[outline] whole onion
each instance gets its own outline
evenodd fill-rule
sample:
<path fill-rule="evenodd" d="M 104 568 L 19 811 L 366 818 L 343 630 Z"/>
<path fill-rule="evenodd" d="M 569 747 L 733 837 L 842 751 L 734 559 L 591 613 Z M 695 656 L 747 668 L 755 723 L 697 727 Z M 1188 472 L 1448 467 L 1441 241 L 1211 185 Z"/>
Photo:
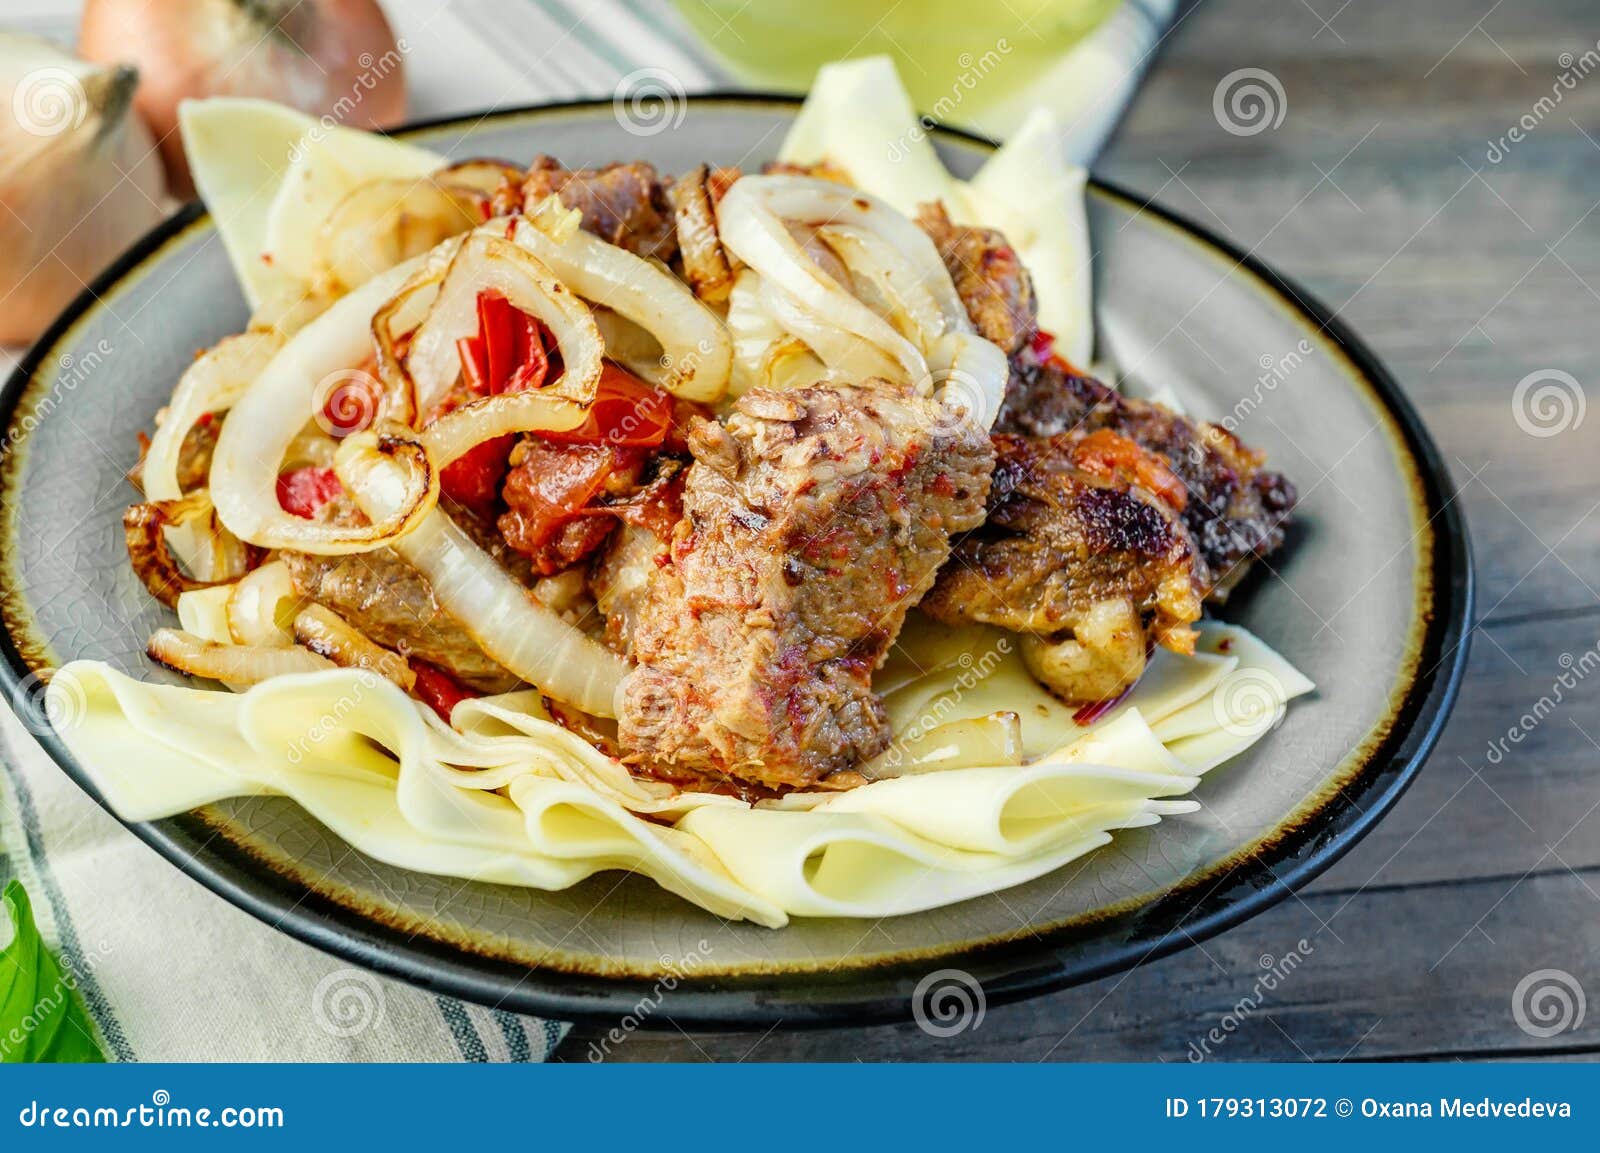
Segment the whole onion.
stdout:
<path fill-rule="evenodd" d="M 177 106 L 182 99 L 221 95 L 265 98 L 357 128 L 382 128 L 398 123 L 405 115 L 404 53 L 376 0 L 86 0 L 80 28 L 79 52 L 87 59 L 101 62 L 129 61 L 145 76 L 137 96 L 137 108 L 157 137 L 173 190 L 183 196 L 193 192 L 177 124 Z"/>
<path fill-rule="evenodd" d="M 30 342 L 112 259 L 161 219 L 166 190 L 149 131 L 129 110 L 140 78 L 134 69 L 123 65 L 99 66 L 77 60 L 42 40 L 0 32 L 0 344 Z"/>

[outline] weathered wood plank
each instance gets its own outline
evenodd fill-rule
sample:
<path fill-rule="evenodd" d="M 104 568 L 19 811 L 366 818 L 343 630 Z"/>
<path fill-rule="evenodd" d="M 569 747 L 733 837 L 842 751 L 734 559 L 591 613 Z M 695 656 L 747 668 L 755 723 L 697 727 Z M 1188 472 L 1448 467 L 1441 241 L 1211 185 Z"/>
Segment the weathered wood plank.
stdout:
<path fill-rule="evenodd" d="M 1597 604 L 1600 522 L 1592 514 L 1600 422 L 1590 421 L 1548 439 L 1527 435 L 1513 418 L 1513 390 L 1534 369 L 1562 370 L 1587 386 L 1594 307 L 1600 303 L 1600 239 L 1592 174 L 1600 157 L 1600 87 L 1589 61 L 1560 59 L 1595 49 L 1594 31 L 1581 4 L 1558 3 L 1484 15 L 1484 4 L 1443 0 L 1379 12 L 1348 5 L 1326 30 L 1306 7 L 1258 0 L 1202 4 L 1179 29 L 1102 166 L 1102 171 L 1225 233 L 1306 284 L 1373 344 L 1420 406 L 1463 487 L 1462 499 L 1475 533 L 1484 613 L 1494 616 Z M 1222 78 L 1240 67 L 1263 68 L 1282 83 L 1286 111 L 1280 127 L 1249 136 L 1230 135 L 1213 116 L 1213 97 Z M 1525 115 L 1536 119 L 1521 143 L 1500 140 Z M 1558 88 L 1561 103 L 1538 105 Z"/>
<path fill-rule="evenodd" d="M 614 1049 L 616 1059 L 1187 1059 L 1189 1048 L 1256 987 L 1263 953 L 1281 959 L 1302 936 L 1313 946 L 1304 962 L 1215 1050 L 1220 1059 L 1513 1055 L 1594 1058 L 1600 1053 L 1600 1019 L 1549 1039 L 1527 1035 L 1510 1015 L 1516 984 L 1533 969 L 1561 968 L 1600 995 L 1600 747 L 1600 676 L 1590 675 L 1545 711 L 1567 652 L 1577 661 L 1600 640 L 1600 510 L 1594 516 L 1600 419 L 1545 439 L 1521 432 L 1511 411 L 1514 387 L 1535 368 L 1565 369 L 1587 386 L 1600 279 L 1600 210 L 1593 216 L 1600 121 L 1600 76 L 1583 80 L 1497 165 L 1485 153 L 1557 80 L 1560 52 L 1582 53 L 1596 44 L 1590 2 L 1563 0 L 1485 14 L 1482 0 L 1436 0 L 1404 5 L 1323 5 L 1329 29 L 1304 6 L 1269 0 L 1206 0 L 1177 31 L 1100 170 L 1229 235 L 1307 285 L 1372 344 L 1422 410 L 1457 478 L 1474 536 L 1486 630 L 1476 638 L 1464 696 L 1434 758 L 1393 815 L 1304 895 L 1210 943 L 1124 975 L 1022 1005 L 991 1008 L 981 1028 L 951 1039 L 929 1038 L 914 1028 L 721 1036 L 636 1034 Z M 1289 109 L 1279 130 L 1245 138 L 1225 133 L 1211 114 L 1217 81 L 1238 67 L 1263 67 L 1282 79 Z M 1509 754 L 1492 760 L 1491 743 L 1536 706 L 1547 713 Z M 576 1030 L 562 1056 L 583 1061 L 590 1030 Z"/>
<path fill-rule="evenodd" d="M 1521 1029 L 1511 1007 L 1518 984 L 1536 970 L 1558 969 L 1593 995 L 1600 989 L 1600 875 L 1589 871 L 1470 883 L 1319 894 L 1288 902 L 1232 933 L 1135 971 L 1031 1002 L 988 1008 L 980 1026 L 950 1038 L 927 1036 L 914 1025 L 866 1029 L 726 1035 L 635 1033 L 610 1048 L 611 1060 L 1185 1060 L 1304 1059 L 1326 1060 L 1571 1053 L 1590 1056 L 1600 1049 L 1600 1018 L 1591 1012 L 1574 1028 L 1544 1038 Z M 562 1048 L 564 1059 L 585 1060 L 598 1031 L 579 1028 Z M 1560 1019 L 1539 1017 L 1535 1004 L 1526 1017 L 1535 1026 Z"/>

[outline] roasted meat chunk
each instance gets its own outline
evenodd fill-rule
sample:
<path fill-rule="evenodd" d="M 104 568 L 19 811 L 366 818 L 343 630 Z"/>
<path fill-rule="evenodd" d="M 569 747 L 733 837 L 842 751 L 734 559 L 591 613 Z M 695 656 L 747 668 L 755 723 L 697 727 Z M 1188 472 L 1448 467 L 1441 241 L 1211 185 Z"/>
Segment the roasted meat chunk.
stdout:
<path fill-rule="evenodd" d="M 1191 420 L 1159 404 L 1125 397 L 1098 381 L 1054 363 L 1026 366 L 1013 374 L 995 431 L 1047 439 L 1075 430 L 1087 433 L 1102 429 L 1118 433 L 1165 460 L 1187 493 L 1181 515 L 1198 551 L 1200 579 L 1206 598 L 1220 603 L 1255 560 L 1280 548 L 1297 495 L 1294 485 L 1282 474 L 1264 469 L 1265 455 L 1245 446 L 1233 433 L 1218 425 Z"/>
<path fill-rule="evenodd" d="M 522 206 L 530 210 L 551 195 L 559 195 L 565 207 L 581 212 L 583 229 L 638 255 L 670 261 L 677 248 L 672 206 L 669 202 L 665 186 L 652 165 L 642 162 L 618 163 L 599 168 L 567 169 L 551 157 L 539 156 L 529 168 L 522 186 Z"/>
<path fill-rule="evenodd" d="M 1023 658 L 1043 681 L 1069 700 L 1094 701 L 1116 696 L 1143 672 L 1148 644 L 1159 643 L 1179 651 L 1192 651 L 1194 637 L 1189 625 L 1200 616 L 1202 602 L 1195 550 L 1180 516 L 1186 494 L 1165 461 L 1118 434 L 1103 430 L 1088 433 L 1076 431 L 1045 439 L 995 435 L 997 462 L 986 524 L 961 539 L 932 592 L 922 601 L 922 610 L 947 623 L 985 623 L 1023 634 Z"/>
<path fill-rule="evenodd" d="M 936 404 L 897 387 L 873 385 L 752 391 L 740 399 L 725 425 L 700 419 L 688 433 L 694 462 L 687 472 L 682 508 L 665 563 L 653 567 L 632 610 L 630 648 L 639 664 L 624 682 L 618 717 L 625 759 L 667 779 L 746 783 L 775 788 L 805 786 L 878 753 L 888 741 L 887 723 L 869 680 L 901 628 L 905 614 L 926 592 L 949 553 L 951 535 L 972 529 L 981 522 L 994 456 L 987 435 Z"/>
<path fill-rule="evenodd" d="M 1013 356 L 1028 344 L 1037 330 L 1037 315 L 1032 282 L 1017 253 L 997 230 L 955 225 L 940 202 L 920 206 L 916 222 L 934 242 L 968 314 L 979 334 Z"/>
<path fill-rule="evenodd" d="M 388 548 L 346 556 L 321 556 L 285 551 L 279 555 L 288 567 L 297 595 L 333 610 L 369 639 L 408 658 L 414 657 L 442 670 L 464 684 L 485 692 L 503 692 L 515 686 L 517 679 L 485 654 L 461 624 L 440 606 L 426 577 Z"/>

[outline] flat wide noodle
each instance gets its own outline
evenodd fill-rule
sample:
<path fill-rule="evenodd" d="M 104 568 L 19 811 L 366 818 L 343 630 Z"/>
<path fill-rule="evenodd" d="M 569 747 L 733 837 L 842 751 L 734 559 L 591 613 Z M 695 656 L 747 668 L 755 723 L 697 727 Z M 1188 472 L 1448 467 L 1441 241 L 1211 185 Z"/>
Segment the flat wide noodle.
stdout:
<path fill-rule="evenodd" d="M 678 791 L 660 782 L 636 779 L 621 765 L 551 719 L 537 694 L 528 690 L 464 702 L 449 727 L 387 680 L 365 670 L 344 669 L 275 678 L 239 694 L 141 683 L 97 662 L 74 662 L 51 678 L 46 704 L 62 737 L 114 810 L 126 820 L 153 820 L 232 796 L 286 794 L 358 850 L 400 868 L 492 882 L 560 890 L 600 870 L 633 870 L 717 915 L 779 928 L 792 916 L 884 917 L 946 905 L 1032 880 L 1108 842 L 1116 831 L 1183 815 L 1200 773 L 1251 744 L 1271 726 L 1249 727 L 1228 710 L 1230 676 L 1270 677 L 1290 697 L 1310 684 L 1250 634 L 1228 625 L 1210 626 L 1188 677 L 1176 670 L 1139 691 L 1114 715 L 1085 728 L 1048 696 L 1029 698 L 1011 675 L 1016 653 L 985 658 L 989 630 L 941 630 L 914 626 L 879 680 L 889 683 L 896 738 L 907 750 L 895 776 L 842 792 L 798 794 L 753 806 L 728 796 Z M 1046 746 L 1019 765 L 1013 743 L 996 739 L 996 701 L 1021 714 L 1024 744 Z M 197 620 L 214 615 L 217 606 L 200 599 L 184 606 Z M 972 764 L 977 749 L 1000 750 L 1004 764 Z M 1190 732 L 1203 704 L 1218 723 L 1205 731 Z M 1167 744 L 1151 715 L 1185 731 Z M 930 715 L 929 702 L 954 704 Z"/>

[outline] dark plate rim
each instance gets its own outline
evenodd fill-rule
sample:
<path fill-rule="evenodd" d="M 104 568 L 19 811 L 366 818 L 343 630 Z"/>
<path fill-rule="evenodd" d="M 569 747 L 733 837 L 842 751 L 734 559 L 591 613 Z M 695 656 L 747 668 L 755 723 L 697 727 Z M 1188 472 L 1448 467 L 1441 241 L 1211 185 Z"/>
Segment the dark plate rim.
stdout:
<path fill-rule="evenodd" d="M 1090 186 L 1164 222 L 1231 260 L 1336 343 L 1371 390 L 1413 460 L 1433 534 L 1430 611 L 1425 623 L 1415 673 L 1393 713 L 1393 722 L 1348 785 L 1274 839 L 1204 877 L 1206 892 L 1190 881 L 1144 905 L 1092 921 L 1091 930 L 1126 929 L 1125 939 L 1092 957 L 1065 957 L 1060 950 L 1085 933 L 1076 923 L 1025 940 L 969 948 L 940 957 L 980 981 L 988 1004 L 1006 1003 L 1076 985 L 1160 958 L 1234 927 L 1284 899 L 1335 863 L 1385 815 L 1409 786 L 1439 738 L 1465 673 L 1475 584 L 1467 530 L 1447 468 L 1416 410 L 1372 351 L 1326 305 L 1231 241 L 1114 183 L 1091 177 Z M 779 973 L 717 978 L 606 977 L 539 969 L 485 956 L 390 927 L 271 870 L 193 815 L 160 822 L 121 823 L 190 877 L 263 922 L 328 953 L 431 991 L 518 1012 L 605 1025 L 631 1013 L 643 1028 L 682 1025 L 711 1029 L 891 1023 L 911 1018 L 913 988 L 933 964 L 906 960 L 834 974 Z M 8 428 L 43 358 L 115 285 L 206 213 L 194 200 L 139 240 L 77 297 L 25 355 L 0 391 L 0 427 Z M 603 109 L 612 101 L 599 99 L 517 107 L 408 123 L 396 135 L 500 119 Z M 13 702 L 33 672 L 8 628 L 0 630 L 0 682 Z M 103 807 L 109 808 L 48 722 L 28 726 L 53 760 Z M 689 105 L 800 106 L 794 95 L 729 91 L 688 96 Z M 940 127 L 936 136 L 985 148 L 996 143 L 975 133 Z"/>

